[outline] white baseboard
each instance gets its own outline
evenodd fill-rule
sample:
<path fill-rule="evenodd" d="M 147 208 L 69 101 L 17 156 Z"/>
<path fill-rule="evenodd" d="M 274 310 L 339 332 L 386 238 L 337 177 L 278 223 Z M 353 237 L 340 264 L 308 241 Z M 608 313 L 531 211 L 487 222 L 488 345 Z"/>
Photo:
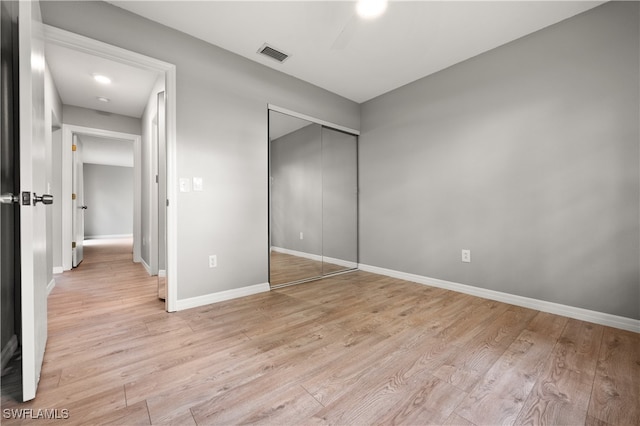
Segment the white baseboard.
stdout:
<path fill-rule="evenodd" d="M 166 277 L 166 270 L 159 270 L 158 272 L 158 276 L 161 277 Z"/>
<path fill-rule="evenodd" d="M 64 272 L 64 268 L 61 266 L 56 266 L 58 267 L 53 267 L 53 274 L 59 274 Z"/>
<path fill-rule="evenodd" d="M 133 234 L 112 234 L 110 235 L 99 235 L 85 236 L 85 240 L 98 239 L 114 239 L 129 238 L 133 238 Z"/>
<path fill-rule="evenodd" d="M 55 279 L 52 279 L 47 286 L 47 296 L 49 295 L 55 286 Z"/>
<path fill-rule="evenodd" d="M 323 257 L 320 255 L 313 254 L 294 250 L 278 247 L 272 247 L 271 249 L 276 252 L 291 255 L 308 259 L 321 262 Z"/>
<path fill-rule="evenodd" d="M 176 304 L 176 310 L 183 310 L 197 307 L 228 300 L 260 293 L 270 291 L 270 287 L 268 283 L 264 283 L 255 285 L 229 290 L 219 292 L 187 299 L 178 300 Z"/>
<path fill-rule="evenodd" d="M 347 260 L 328 257 L 327 256 L 323 256 L 323 262 L 324 262 L 353 269 L 358 268 L 358 263 L 356 262 L 352 262 Z"/>
<path fill-rule="evenodd" d="M 140 264 L 141 262 L 143 266 L 149 275 L 152 275 L 151 271 L 151 267 L 148 265 L 144 259 L 140 259 Z"/>
<path fill-rule="evenodd" d="M 1 365 L 0 371 L 3 371 L 6 366 L 9 362 L 13 356 L 18 347 L 18 343 L 17 336 L 13 335 L 2 350 L 0 356 L 0 367 Z"/>
<path fill-rule="evenodd" d="M 359 270 L 414 282 L 421 284 L 445 289 L 493 300 L 576 319 L 635 332 L 640 334 L 640 320 L 633 319 L 571 306 L 501 292 L 443 280 L 372 266 L 360 264 Z"/>
<path fill-rule="evenodd" d="M 330 263 L 350 268 L 357 268 L 359 263 L 345 260 L 307 253 L 279 247 L 271 247 L 272 251 L 295 256 L 305 258 L 316 261 Z"/>

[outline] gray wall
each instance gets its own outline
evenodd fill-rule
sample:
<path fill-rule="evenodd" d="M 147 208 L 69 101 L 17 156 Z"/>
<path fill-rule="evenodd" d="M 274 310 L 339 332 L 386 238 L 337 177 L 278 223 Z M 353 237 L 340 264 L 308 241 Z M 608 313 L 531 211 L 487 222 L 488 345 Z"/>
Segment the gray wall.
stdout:
<path fill-rule="evenodd" d="M 112 131 L 140 135 L 141 133 L 141 120 L 138 118 L 109 113 L 70 105 L 64 105 L 63 108 L 64 123 L 67 124 Z M 44 9 L 46 5 L 44 3 L 40 6 Z"/>
<path fill-rule="evenodd" d="M 323 247 L 322 234 L 322 155 L 321 125 L 312 124 L 272 141 L 271 146 L 271 224 L 272 246 L 321 256 Z M 303 232 L 304 239 L 300 240 L 300 232 Z"/>
<path fill-rule="evenodd" d="M 47 283 L 51 283 L 53 276 L 53 268 L 62 266 L 61 257 L 62 244 L 60 226 L 54 226 L 61 217 L 62 205 L 61 198 L 53 195 L 58 192 L 61 186 L 60 172 L 56 166 L 60 164 L 61 154 L 61 128 L 63 109 L 62 102 L 47 64 L 45 71 L 45 128 L 46 158 L 46 171 L 47 193 L 54 196 L 54 204 L 46 208 L 47 260 Z"/>
<path fill-rule="evenodd" d="M 133 234 L 133 167 L 110 166 L 84 163 L 84 201 L 88 208 L 85 212 L 85 238 Z"/>
<path fill-rule="evenodd" d="M 452 67 L 363 104 L 360 145 L 361 255 L 362 263 L 637 319 L 640 318 L 639 225 L 639 6 L 637 2 L 612 2 Z M 472 249 L 472 264 L 460 263 L 461 249 Z"/>
<path fill-rule="evenodd" d="M 177 200 L 177 252 L 178 298 L 183 299 L 268 282 L 267 179 L 267 104 L 272 103 L 282 107 L 355 129 L 360 128 L 360 112 L 359 105 L 315 86 L 273 70 L 214 46 L 102 2 L 60 2 L 48 1 L 41 4 L 44 23 L 175 64 L 177 68 L 177 177 L 203 177 L 204 192 L 179 193 Z M 218 268 L 208 269 L 209 254 L 217 254 Z"/>
<path fill-rule="evenodd" d="M 50 206 L 52 215 L 52 233 L 53 245 L 52 260 L 54 268 L 63 268 L 62 249 L 63 251 L 62 240 L 62 224 L 63 220 L 62 209 L 62 153 L 62 130 L 57 130 L 52 133 L 52 188 L 51 188 L 54 199 L 54 203 Z"/>
<path fill-rule="evenodd" d="M 151 91 L 145 109 L 141 118 L 142 129 L 141 138 L 141 163 L 140 167 L 141 179 L 141 256 L 143 260 L 149 267 L 152 274 L 158 274 L 158 258 L 157 247 L 158 231 L 157 214 L 158 210 L 157 193 L 158 189 L 155 177 L 158 171 L 157 164 L 157 148 L 158 144 L 157 133 L 158 93 L 165 90 L 164 75 L 162 78 L 158 78 Z"/>

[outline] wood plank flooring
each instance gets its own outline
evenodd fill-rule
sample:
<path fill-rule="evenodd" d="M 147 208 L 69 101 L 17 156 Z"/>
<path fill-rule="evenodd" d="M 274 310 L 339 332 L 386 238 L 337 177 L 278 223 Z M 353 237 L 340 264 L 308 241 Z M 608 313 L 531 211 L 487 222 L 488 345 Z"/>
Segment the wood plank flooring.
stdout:
<path fill-rule="evenodd" d="M 350 269 L 346 267 L 324 261 L 318 261 L 298 256 L 272 251 L 270 255 L 271 264 L 270 277 L 269 283 L 273 286 L 309 279 Z"/>
<path fill-rule="evenodd" d="M 56 287 L 49 298 L 49 336 L 37 399 L 24 404 L 14 402 L 16 381 L 3 377 L 2 424 L 174 424 L 181 425 L 246 424 L 296 425 L 317 424 L 346 425 L 391 424 L 492 425 L 497 424 L 640 425 L 640 335 L 624 331 L 359 271 L 169 315 L 157 297 L 157 282 L 139 265 L 131 263 L 131 241 L 116 241 L 109 244 L 85 247 L 85 260 L 76 270 L 56 276 Z M 5 417 L 6 409 L 68 409 L 68 420 L 19 420 Z"/>

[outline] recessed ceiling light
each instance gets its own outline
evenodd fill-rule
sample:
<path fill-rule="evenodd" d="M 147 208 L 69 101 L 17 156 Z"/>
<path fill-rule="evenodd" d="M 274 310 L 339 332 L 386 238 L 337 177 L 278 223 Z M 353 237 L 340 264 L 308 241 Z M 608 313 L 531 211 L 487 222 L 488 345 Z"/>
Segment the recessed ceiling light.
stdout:
<path fill-rule="evenodd" d="M 377 17 L 381 15 L 386 10 L 387 4 L 387 0 L 358 0 L 356 7 L 356 11 L 361 18 L 368 19 L 372 19 Z"/>
<path fill-rule="evenodd" d="M 105 97 L 97 97 L 97 101 L 98 99 L 99 101 L 107 103 L 110 102 L 110 99 Z"/>
<path fill-rule="evenodd" d="M 93 76 L 94 80 L 102 84 L 109 84 L 111 83 L 111 79 L 109 77 L 99 74 L 94 74 Z"/>

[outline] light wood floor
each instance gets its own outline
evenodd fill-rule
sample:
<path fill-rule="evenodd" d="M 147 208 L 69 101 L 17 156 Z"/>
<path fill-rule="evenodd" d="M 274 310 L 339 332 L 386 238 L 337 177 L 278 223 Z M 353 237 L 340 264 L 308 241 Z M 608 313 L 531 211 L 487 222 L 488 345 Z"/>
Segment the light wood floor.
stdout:
<path fill-rule="evenodd" d="M 475 424 L 636 425 L 640 424 L 640 338 L 637 334 L 376 275 L 358 272 L 171 314 L 165 313 L 156 296 L 156 283 L 141 266 L 130 263 L 130 246 L 113 245 L 103 251 L 86 247 L 86 260 L 77 270 L 57 277 L 57 284 L 49 299 L 49 337 L 38 397 L 32 402 L 20 405 L 3 395 L 3 408 L 54 408 L 70 410 L 65 424 L 232 424 L 257 423 L 279 425 L 331 424 L 342 425 L 395 424 Z M 16 422 L 2 418 L 3 425 Z"/>
<path fill-rule="evenodd" d="M 314 278 L 351 269 L 343 266 L 323 261 L 317 261 L 310 259 L 274 251 L 270 252 L 270 277 L 269 281 L 272 286 Z"/>

